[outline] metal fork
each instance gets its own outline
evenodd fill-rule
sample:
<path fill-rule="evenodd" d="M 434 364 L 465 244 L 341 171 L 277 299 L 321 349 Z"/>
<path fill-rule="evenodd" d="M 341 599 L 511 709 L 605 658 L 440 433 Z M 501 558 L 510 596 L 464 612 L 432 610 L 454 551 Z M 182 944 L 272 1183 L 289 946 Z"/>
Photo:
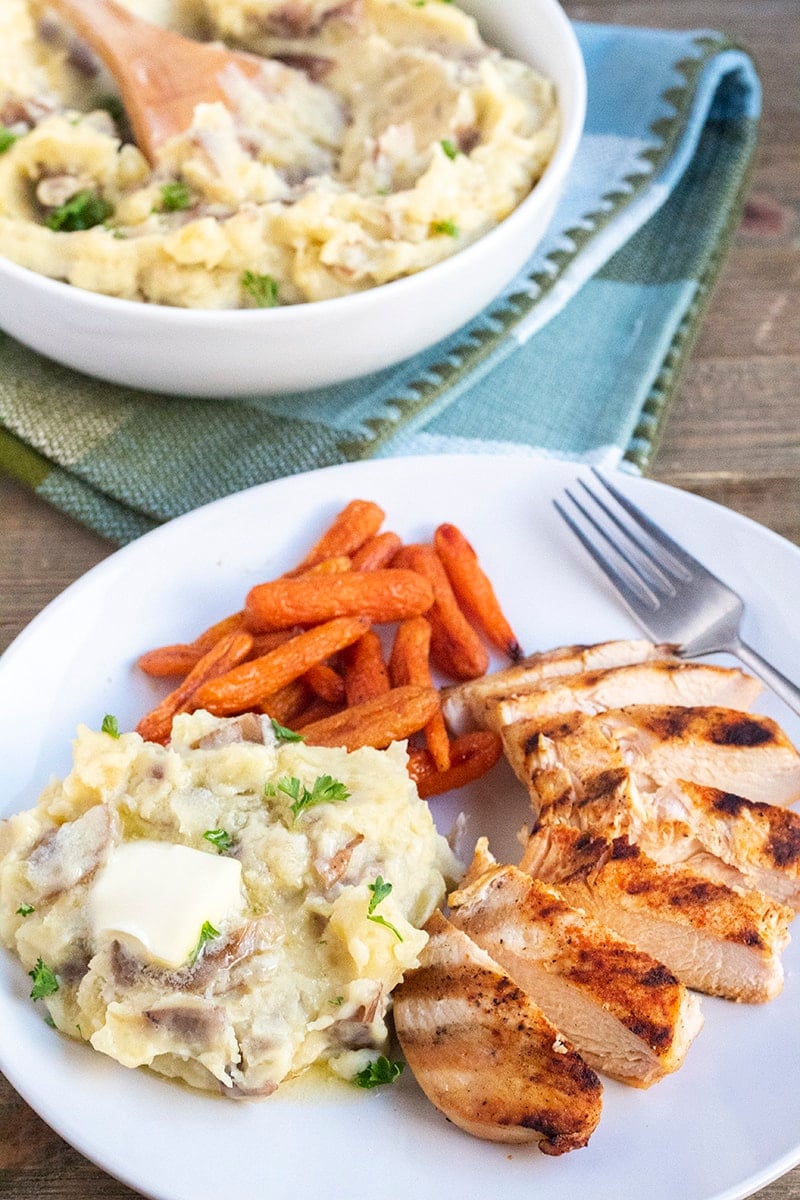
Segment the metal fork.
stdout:
<path fill-rule="evenodd" d="M 742 640 L 739 630 L 744 607 L 741 597 L 667 535 L 667 533 L 593 467 L 593 475 L 615 502 L 613 505 L 582 479 L 577 480 L 591 505 L 568 488 L 565 493 L 575 510 L 569 512 L 559 500 L 553 500 L 558 512 L 614 586 L 617 593 L 637 622 L 653 641 L 677 643 L 681 657 L 699 657 L 718 652 L 730 652 L 762 679 L 794 712 L 800 715 L 800 689 Z M 606 546 L 600 549 L 592 530 Z"/>

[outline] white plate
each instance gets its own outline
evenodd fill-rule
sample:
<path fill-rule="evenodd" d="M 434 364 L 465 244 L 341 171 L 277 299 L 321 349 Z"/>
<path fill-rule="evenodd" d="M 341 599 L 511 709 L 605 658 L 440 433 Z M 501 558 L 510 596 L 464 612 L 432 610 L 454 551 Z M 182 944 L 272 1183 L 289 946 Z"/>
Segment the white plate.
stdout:
<path fill-rule="evenodd" d="M 787 982 L 782 996 L 766 1006 L 741 1006 L 703 999 L 706 1023 L 681 1070 L 645 1093 L 607 1082 L 603 1117 L 587 1148 L 553 1160 L 530 1148 L 502 1147 L 469 1138 L 430 1108 L 406 1071 L 399 1084 L 379 1091 L 288 1089 L 260 1104 L 236 1104 L 195 1094 L 140 1071 L 132 1072 L 50 1030 L 28 997 L 29 980 L 11 954 L 0 953 L 0 1069 L 42 1117 L 78 1150 L 133 1187 L 159 1200 L 294 1200 L 308 1198 L 462 1200 L 477 1197 L 619 1200 L 644 1195 L 650 1200 L 740 1200 L 800 1162 L 800 944 L 786 952 Z M 555 517 L 549 501 L 575 474 L 574 468 L 525 458 L 455 457 L 380 461 L 344 466 L 272 483 L 223 500 L 159 529 L 100 564 L 43 612 L 0 660 L 0 755 L 4 779 L 0 812 L 31 806 L 48 777 L 69 767 L 69 742 L 79 721 L 97 726 L 108 711 L 130 728 L 155 693 L 131 668 L 137 654 L 151 645 L 181 639 L 237 607 L 248 586 L 291 565 L 334 512 L 355 495 L 378 500 L 387 510 L 387 525 L 410 539 L 426 538 L 440 520 L 457 522 L 476 545 L 526 649 L 630 635 L 637 631 Z M 626 478 L 621 484 L 708 564 L 740 589 L 748 604 L 747 635 L 790 676 L 800 677 L 796 603 L 800 592 L 800 552 L 779 537 L 721 508 L 650 482 Z M 513 834 L 526 817 L 525 796 L 502 765 L 481 788 L 433 803 L 443 827 L 463 802 L 472 836 L 486 831 L 499 852 L 513 852 Z M 797 739 L 799 725 L 777 702 L 762 705 Z"/>

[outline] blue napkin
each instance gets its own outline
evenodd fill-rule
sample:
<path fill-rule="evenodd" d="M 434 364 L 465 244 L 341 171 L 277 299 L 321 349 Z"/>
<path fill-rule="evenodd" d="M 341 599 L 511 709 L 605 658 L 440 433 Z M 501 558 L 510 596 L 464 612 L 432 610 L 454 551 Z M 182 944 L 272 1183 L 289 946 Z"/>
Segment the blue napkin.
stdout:
<path fill-rule="evenodd" d="M 168 398 L 106 385 L 46 361 L 0 334 L 0 464 L 51 503 L 118 543 L 128 542 L 156 524 L 240 488 L 312 468 L 372 457 L 426 453 L 520 451 L 645 470 L 743 201 L 761 108 L 759 81 L 749 56 L 714 31 L 675 32 L 577 23 L 575 27 L 585 57 L 589 86 L 587 122 L 573 171 L 547 234 L 527 267 L 481 316 L 434 348 L 404 363 L 354 382 L 303 394 L 229 401 Z"/>

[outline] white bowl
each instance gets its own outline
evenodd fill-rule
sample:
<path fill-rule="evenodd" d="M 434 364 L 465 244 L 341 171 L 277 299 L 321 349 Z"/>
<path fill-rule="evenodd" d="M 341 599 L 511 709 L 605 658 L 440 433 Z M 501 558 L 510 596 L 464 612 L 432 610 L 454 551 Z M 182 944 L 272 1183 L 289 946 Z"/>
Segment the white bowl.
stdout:
<path fill-rule="evenodd" d="M 225 397 L 304 390 L 353 378 L 398 362 L 436 343 L 478 314 L 524 265 L 547 228 L 578 146 L 585 114 L 586 80 L 582 56 L 572 28 L 557 0 L 461 0 L 461 6 L 478 20 L 484 39 L 530 64 L 556 84 L 562 124 L 557 148 L 539 183 L 513 213 L 487 235 L 446 260 L 411 276 L 347 297 L 273 309 L 222 311 L 194 310 L 133 302 L 96 294 L 45 277 L 0 258 L 0 328 L 45 356 L 85 373 L 116 383 L 170 394 Z"/>

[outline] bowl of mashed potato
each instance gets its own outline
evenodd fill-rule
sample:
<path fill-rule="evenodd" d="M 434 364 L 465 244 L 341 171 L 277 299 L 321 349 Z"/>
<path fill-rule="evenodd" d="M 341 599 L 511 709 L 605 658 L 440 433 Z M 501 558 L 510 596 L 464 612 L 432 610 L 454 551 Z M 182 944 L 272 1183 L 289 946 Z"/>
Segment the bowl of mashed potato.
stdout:
<path fill-rule="evenodd" d="M 264 57 L 259 75 L 225 79 L 226 101 L 197 105 L 190 129 L 164 144 L 151 163 L 134 143 L 112 79 L 69 27 L 34 0 L 11 0 L 0 18 L 0 327 L 55 361 L 112 382 L 175 394 L 218 396 L 302 390 L 353 378 L 402 360 L 453 332 L 480 311 L 520 269 L 545 231 L 577 148 L 585 111 L 585 74 L 574 32 L 555 0 L 361 0 L 125 0 L 136 14 L 197 39 L 222 41 Z"/>

